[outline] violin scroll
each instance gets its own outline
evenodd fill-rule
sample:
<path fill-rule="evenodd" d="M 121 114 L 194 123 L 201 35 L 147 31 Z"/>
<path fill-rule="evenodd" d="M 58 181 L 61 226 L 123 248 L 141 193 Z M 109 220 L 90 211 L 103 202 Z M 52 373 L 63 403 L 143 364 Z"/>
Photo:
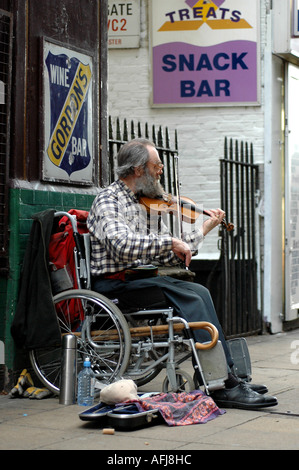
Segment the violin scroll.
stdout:
<path fill-rule="evenodd" d="M 234 224 L 230 223 L 227 223 L 225 219 L 223 219 L 221 223 L 229 233 L 230 231 L 234 230 Z"/>

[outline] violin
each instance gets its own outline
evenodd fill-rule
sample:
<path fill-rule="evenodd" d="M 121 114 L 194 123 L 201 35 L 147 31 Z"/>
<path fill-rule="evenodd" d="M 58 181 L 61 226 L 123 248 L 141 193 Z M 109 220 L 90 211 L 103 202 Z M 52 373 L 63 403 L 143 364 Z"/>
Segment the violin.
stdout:
<path fill-rule="evenodd" d="M 191 224 L 195 222 L 199 215 L 202 214 L 209 216 L 211 215 L 208 212 L 200 208 L 195 204 L 193 200 L 184 196 L 180 196 L 178 205 L 178 198 L 170 194 L 164 194 L 164 195 L 153 198 L 142 196 L 139 198 L 139 202 L 146 208 L 147 212 L 152 214 L 156 213 L 157 215 L 166 214 L 172 214 L 176 216 L 180 216 L 183 221 Z M 229 232 L 233 230 L 235 226 L 231 223 L 227 223 L 224 218 L 221 222 L 225 229 Z"/>

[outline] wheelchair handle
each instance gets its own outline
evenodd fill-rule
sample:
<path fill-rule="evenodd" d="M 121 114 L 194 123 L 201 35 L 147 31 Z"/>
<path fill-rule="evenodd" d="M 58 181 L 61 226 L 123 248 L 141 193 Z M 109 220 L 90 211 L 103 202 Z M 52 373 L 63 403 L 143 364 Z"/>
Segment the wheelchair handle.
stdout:
<path fill-rule="evenodd" d="M 207 343 L 203 343 L 197 342 L 195 344 L 195 348 L 198 350 L 205 350 L 213 348 L 217 343 L 219 338 L 219 333 L 217 328 L 212 324 L 208 322 L 195 322 L 193 323 L 189 323 L 191 329 L 203 329 L 209 332 L 211 336 L 211 341 Z M 196 324 L 201 324 L 201 326 L 197 327 Z"/>
<path fill-rule="evenodd" d="M 174 331 L 176 330 L 180 330 L 184 328 L 189 339 L 193 340 L 193 336 L 190 330 L 201 329 L 208 331 L 211 337 L 211 341 L 203 343 L 198 342 L 194 343 L 195 349 L 200 350 L 204 350 L 213 348 L 216 344 L 219 338 L 219 334 L 217 329 L 212 323 L 204 321 L 194 322 L 188 322 L 181 317 L 172 317 L 172 321 L 180 323 L 178 324 L 174 323 L 173 327 Z"/>

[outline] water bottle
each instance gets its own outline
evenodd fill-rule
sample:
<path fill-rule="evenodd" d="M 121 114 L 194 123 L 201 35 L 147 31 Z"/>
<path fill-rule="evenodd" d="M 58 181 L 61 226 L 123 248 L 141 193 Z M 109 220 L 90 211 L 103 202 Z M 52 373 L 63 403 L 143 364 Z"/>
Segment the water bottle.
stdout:
<path fill-rule="evenodd" d="M 92 406 L 94 401 L 94 384 L 95 380 L 91 367 L 90 359 L 86 358 L 83 364 L 83 368 L 78 375 L 78 386 L 77 401 L 78 405 L 85 406 Z"/>

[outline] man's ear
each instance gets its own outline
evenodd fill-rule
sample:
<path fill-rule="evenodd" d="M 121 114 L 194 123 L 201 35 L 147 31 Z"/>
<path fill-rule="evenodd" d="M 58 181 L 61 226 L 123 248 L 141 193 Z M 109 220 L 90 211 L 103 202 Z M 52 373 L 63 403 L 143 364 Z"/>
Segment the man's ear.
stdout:
<path fill-rule="evenodd" d="M 141 166 L 136 167 L 134 168 L 134 172 L 135 176 L 139 177 L 143 175 L 144 171 L 143 167 Z"/>

